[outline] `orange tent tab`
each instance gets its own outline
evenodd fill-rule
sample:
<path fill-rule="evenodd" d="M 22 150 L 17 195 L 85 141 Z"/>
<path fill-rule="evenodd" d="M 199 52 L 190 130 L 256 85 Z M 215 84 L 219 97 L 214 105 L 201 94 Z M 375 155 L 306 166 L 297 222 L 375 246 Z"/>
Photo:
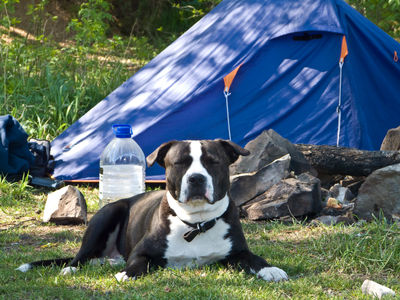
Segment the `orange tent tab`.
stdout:
<path fill-rule="evenodd" d="M 340 63 L 343 63 L 344 62 L 344 58 L 348 55 L 348 51 L 347 44 L 345 36 L 343 36 L 341 50 L 340 59 Z"/>
<path fill-rule="evenodd" d="M 224 78 L 225 87 L 224 91 L 227 92 L 229 92 L 230 87 L 238 71 L 242 64 L 240 64 L 240 65 L 227 75 Z"/>

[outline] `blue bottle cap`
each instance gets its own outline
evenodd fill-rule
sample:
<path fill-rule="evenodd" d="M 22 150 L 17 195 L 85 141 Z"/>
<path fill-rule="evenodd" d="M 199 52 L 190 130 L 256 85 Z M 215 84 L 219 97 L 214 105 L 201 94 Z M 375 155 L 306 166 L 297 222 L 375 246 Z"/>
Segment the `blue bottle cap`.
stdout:
<path fill-rule="evenodd" d="M 117 125 L 112 125 L 113 131 L 116 137 L 119 138 L 130 138 L 132 135 L 132 129 L 130 125 L 126 124 L 115 124 Z"/>

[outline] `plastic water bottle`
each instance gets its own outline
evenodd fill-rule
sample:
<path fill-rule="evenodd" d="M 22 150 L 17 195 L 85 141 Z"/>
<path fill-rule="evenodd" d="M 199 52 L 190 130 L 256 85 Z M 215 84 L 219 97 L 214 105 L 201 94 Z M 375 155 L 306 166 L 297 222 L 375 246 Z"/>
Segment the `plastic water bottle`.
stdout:
<path fill-rule="evenodd" d="M 111 202 L 124 198 L 128 198 L 145 191 L 145 157 L 143 151 L 135 141 L 131 138 L 132 134 L 132 129 L 130 125 L 113 125 L 113 129 L 115 137 L 106 147 L 102 153 L 100 159 L 99 190 L 99 208 Z"/>

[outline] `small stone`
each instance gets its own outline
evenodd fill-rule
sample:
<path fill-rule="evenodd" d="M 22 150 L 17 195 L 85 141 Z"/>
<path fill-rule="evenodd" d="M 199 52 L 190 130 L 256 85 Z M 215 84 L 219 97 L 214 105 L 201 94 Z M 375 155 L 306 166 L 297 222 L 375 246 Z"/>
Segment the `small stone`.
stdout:
<path fill-rule="evenodd" d="M 76 187 L 71 186 L 67 186 L 49 194 L 46 203 L 43 215 L 43 222 L 52 222 L 63 225 L 68 224 L 76 224 L 87 223 L 87 209 L 86 202 L 82 194 Z"/>
<path fill-rule="evenodd" d="M 339 222 L 338 221 L 339 216 L 323 215 L 325 216 L 321 216 L 311 221 L 313 222 L 310 223 L 314 224 L 321 223 L 328 226 L 335 225 Z"/>
<path fill-rule="evenodd" d="M 395 296 L 395 292 L 391 289 L 382 285 L 379 284 L 371 280 L 365 280 L 363 283 L 361 288 L 363 293 L 377 297 L 380 299 L 384 296 L 386 295 Z"/>
<path fill-rule="evenodd" d="M 354 199 L 354 196 L 352 192 L 347 188 L 339 184 L 335 184 L 330 188 L 329 193 L 330 197 L 337 199 L 339 203 L 344 203 Z"/>

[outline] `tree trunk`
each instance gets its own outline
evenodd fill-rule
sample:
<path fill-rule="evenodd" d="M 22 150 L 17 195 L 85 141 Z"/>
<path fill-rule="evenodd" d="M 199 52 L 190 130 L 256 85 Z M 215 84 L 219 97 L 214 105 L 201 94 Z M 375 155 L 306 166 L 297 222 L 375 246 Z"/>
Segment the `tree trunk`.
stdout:
<path fill-rule="evenodd" d="M 392 164 L 400 163 L 400 151 L 369 151 L 343 147 L 320 145 L 296 144 L 296 148 L 303 153 L 306 158 L 319 174 L 331 174 L 359 176 L 367 176 L 375 170 L 379 169 Z"/>

